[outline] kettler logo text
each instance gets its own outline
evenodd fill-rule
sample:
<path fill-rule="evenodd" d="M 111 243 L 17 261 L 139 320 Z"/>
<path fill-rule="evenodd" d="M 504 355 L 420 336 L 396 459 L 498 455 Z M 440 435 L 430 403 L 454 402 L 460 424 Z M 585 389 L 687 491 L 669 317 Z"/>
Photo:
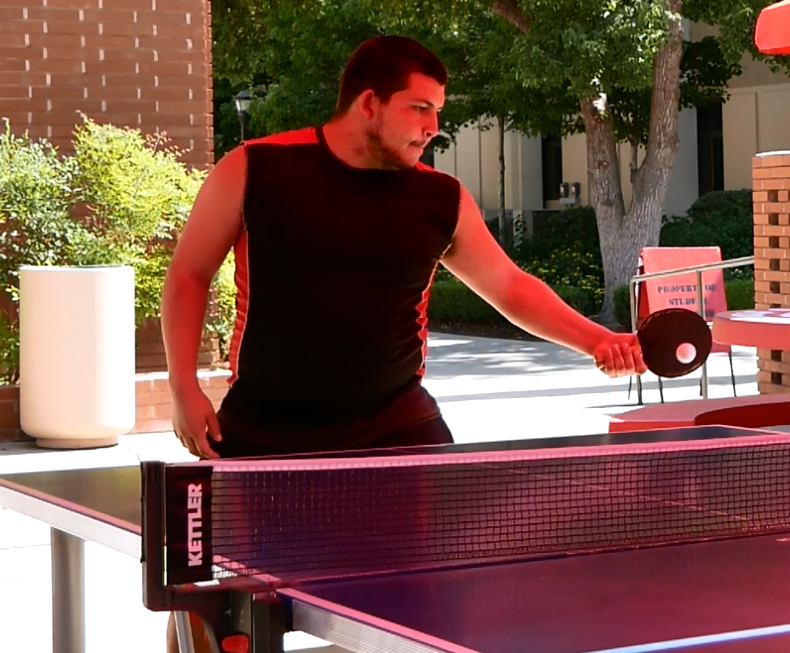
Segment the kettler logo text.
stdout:
<path fill-rule="evenodd" d="M 188 551 L 188 567 L 201 566 L 203 561 L 202 536 L 202 504 L 203 488 L 202 484 L 189 484 L 188 489 L 188 499 L 187 510 L 188 522 L 187 529 Z"/>

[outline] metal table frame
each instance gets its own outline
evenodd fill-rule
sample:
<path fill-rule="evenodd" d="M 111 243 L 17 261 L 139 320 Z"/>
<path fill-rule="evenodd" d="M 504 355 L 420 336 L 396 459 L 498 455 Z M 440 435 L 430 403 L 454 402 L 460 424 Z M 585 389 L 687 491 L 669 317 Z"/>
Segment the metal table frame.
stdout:
<path fill-rule="evenodd" d="M 50 525 L 51 550 L 53 653 L 84 653 L 86 648 L 85 575 L 84 546 L 86 541 L 94 542 L 110 549 L 140 560 L 142 548 L 141 528 L 136 525 L 69 502 L 14 482 L 14 474 L 0 479 L 0 506 Z M 194 649 L 187 613 L 177 612 L 175 616 L 180 649 L 184 653 L 192 653 Z M 40 473 L 54 475 L 64 472 L 54 471 Z"/>

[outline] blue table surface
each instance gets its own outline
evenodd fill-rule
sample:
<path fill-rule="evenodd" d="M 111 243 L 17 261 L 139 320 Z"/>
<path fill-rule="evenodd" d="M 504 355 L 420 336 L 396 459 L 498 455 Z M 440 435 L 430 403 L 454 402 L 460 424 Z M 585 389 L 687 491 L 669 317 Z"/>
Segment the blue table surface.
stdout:
<path fill-rule="evenodd" d="M 710 635 L 790 625 L 790 538 L 775 535 L 514 563 L 300 584 L 299 591 L 483 653 L 577 653 L 609 650 Z M 726 653 L 790 651 L 788 635 L 779 634 L 723 644 L 694 646 L 690 652 Z"/>

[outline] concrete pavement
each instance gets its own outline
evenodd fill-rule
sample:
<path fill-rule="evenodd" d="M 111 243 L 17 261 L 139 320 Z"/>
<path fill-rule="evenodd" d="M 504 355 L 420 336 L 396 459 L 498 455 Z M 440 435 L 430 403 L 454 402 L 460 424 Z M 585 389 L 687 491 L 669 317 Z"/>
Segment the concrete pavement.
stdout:
<path fill-rule="evenodd" d="M 596 369 L 588 357 L 550 343 L 511 341 L 441 335 L 431 338 L 425 385 L 439 401 L 443 412 L 458 441 L 463 442 L 588 434 L 606 432 L 610 416 L 638 407 L 635 384 L 628 399 L 628 379 L 610 379 Z M 738 396 L 757 395 L 755 349 L 733 348 L 733 365 Z M 708 360 L 709 398 L 732 396 L 729 359 L 726 354 L 714 354 Z M 665 402 L 699 398 L 700 370 L 688 376 L 663 382 Z M 657 378 L 649 372 L 643 378 L 644 404 L 660 402 Z"/>
<path fill-rule="evenodd" d="M 637 407 L 635 388 L 628 400 L 628 379 L 610 380 L 598 371 L 586 357 L 549 343 L 498 340 L 437 334 L 430 336 L 426 386 L 435 395 L 458 442 L 475 442 L 607 432 L 609 416 Z M 46 653 L 52 650 L 49 529 L 41 523 L 0 509 L 0 652 Z M 87 637 L 89 653 L 130 653 L 163 651 L 163 635 L 167 615 L 147 612 L 141 604 L 142 588 L 139 562 L 89 542 L 86 546 Z M 171 433 L 125 436 L 117 447 L 105 450 L 53 452 L 41 450 L 30 444 L 0 445 L 0 473 L 135 464 L 143 458 L 176 461 L 192 459 Z M 755 349 L 734 348 L 733 361 L 739 396 L 757 394 Z M 728 356 L 718 353 L 709 360 L 710 398 L 732 396 Z M 666 401 L 699 398 L 699 372 L 684 378 L 664 382 Z M 321 642 L 297 633 L 289 635 L 286 645 L 290 650 L 318 646 Z M 645 376 L 645 403 L 659 403 L 656 378 L 649 374 Z"/>

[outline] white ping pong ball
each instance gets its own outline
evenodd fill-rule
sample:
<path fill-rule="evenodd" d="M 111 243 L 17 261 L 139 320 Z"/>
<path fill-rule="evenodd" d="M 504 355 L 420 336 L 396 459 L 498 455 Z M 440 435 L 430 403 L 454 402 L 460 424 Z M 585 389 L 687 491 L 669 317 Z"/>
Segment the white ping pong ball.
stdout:
<path fill-rule="evenodd" d="M 690 343 L 681 343 L 676 350 L 676 356 L 678 361 L 682 364 L 687 364 L 693 361 L 696 356 L 696 348 Z"/>

